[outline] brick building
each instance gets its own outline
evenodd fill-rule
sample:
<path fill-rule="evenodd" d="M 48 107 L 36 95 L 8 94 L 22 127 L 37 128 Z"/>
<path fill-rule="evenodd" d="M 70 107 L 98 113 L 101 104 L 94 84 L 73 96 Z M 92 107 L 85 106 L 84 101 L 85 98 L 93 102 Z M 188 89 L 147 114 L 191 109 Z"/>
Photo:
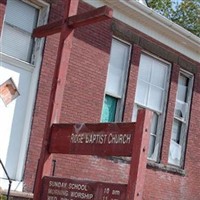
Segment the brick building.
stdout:
<path fill-rule="evenodd" d="M 200 120 L 200 39 L 189 32 L 156 13 L 146 6 L 144 1 L 138 2 L 134 0 L 80 0 L 77 13 L 82 13 L 101 6 L 106 5 L 113 9 L 113 18 L 105 21 L 77 28 L 73 33 L 70 56 L 64 86 L 64 93 L 61 103 L 61 114 L 59 118 L 55 118 L 53 122 L 66 123 L 74 123 L 125 122 L 136 121 L 138 109 L 147 108 L 154 112 L 151 128 L 146 176 L 144 187 L 143 199 L 150 200 L 180 199 L 181 200 L 200 200 L 200 181 L 198 176 L 200 168 L 200 148 L 199 144 Z M 1 50 L 0 55 L 0 85 L 11 78 L 16 86 L 19 96 L 7 105 L 4 100 L 0 100 L 0 119 L 1 123 L 0 132 L 0 157 L 13 181 L 11 190 L 19 190 L 32 193 L 44 135 L 48 128 L 52 101 L 52 92 L 60 33 L 54 34 L 44 38 L 31 38 L 34 28 L 63 18 L 64 0 L 51 1 L 35 0 L 1 0 L 0 5 Z M 126 183 L 128 179 L 129 159 L 121 158 L 99 158 L 91 156 L 53 155 L 53 159 L 56 160 L 55 175 L 73 178 L 78 178 Z M 6 190 L 8 183 L 2 169 L 0 169 L 0 187 Z"/>

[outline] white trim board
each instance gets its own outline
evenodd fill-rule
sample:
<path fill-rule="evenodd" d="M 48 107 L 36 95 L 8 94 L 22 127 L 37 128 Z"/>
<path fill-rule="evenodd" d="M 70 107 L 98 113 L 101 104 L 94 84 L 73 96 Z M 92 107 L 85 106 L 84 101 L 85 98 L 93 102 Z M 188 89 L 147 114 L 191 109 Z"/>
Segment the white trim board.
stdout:
<path fill-rule="evenodd" d="M 105 5 L 107 5 L 113 9 L 113 17 L 134 28 L 141 32 L 142 32 L 156 40 L 190 58 L 195 61 L 200 62 L 200 38 L 191 33 L 183 28 L 164 17 L 156 13 L 156 12 L 149 8 L 136 1 L 124 0 L 82 0 L 85 2 L 95 7 L 99 7 Z"/>

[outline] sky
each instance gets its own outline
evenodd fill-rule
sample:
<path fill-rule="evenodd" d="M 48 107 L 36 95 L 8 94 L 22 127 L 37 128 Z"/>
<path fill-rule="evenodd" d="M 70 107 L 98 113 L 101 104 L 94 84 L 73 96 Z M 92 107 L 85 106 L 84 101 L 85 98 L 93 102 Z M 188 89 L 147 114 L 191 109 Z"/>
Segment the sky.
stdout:
<path fill-rule="evenodd" d="M 178 3 L 179 4 L 183 1 L 181 0 L 174 0 L 171 2 L 174 2 L 174 6 Z"/>
<path fill-rule="evenodd" d="M 179 3 L 183 0 L 173 0 L 176 1 L 178 3 Z"/>

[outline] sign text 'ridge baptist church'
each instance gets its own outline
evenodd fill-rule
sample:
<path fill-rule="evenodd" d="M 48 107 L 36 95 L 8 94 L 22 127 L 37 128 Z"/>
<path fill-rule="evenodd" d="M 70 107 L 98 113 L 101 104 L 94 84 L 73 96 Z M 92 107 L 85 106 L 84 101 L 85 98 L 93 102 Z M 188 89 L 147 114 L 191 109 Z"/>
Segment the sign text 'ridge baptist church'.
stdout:
<path fill-rule="evenodd" d="M 85 133 L 75 134 L 77 133 L 72 133 L 71 138 L 71 143 L 75 144 L 76 143 L 83 144 L 81 143 L 90 144 L 125 144 L 130 144 L 131 142 L 131 134 L 115 134 L 111 133 L 107 135 L 108 134 L 96 133 L 90 133 L 92 134 Z"/>
<path fill-rule="evenodd" d="M 101 123 L 99 124 L 53 124 L 51 131 L 52 132 L 51 136 L 51 140 L 49 148 L 49 152 L 52 153 L 77 154 L 88 155 L 111 156 L 113 155 L 118 156 L 131 156 L 132 150 L 133 134 L 135 130 L 135 123 L 126 123 L 126 125 L 122 123 Z"/>

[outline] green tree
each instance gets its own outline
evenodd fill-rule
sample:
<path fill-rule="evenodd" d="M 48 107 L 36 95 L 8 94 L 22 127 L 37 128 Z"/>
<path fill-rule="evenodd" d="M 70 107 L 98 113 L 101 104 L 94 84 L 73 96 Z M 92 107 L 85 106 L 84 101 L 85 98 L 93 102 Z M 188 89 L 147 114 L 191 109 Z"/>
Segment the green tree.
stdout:
<path fill-rule="evenodd" d="M 157 12 L 176 23 L 196 35 L 200 37 L 200 0 L 182 0 L 181 4 L 175 3 L 175 0 L 147 0 L 148 6 L 152 8 Z"/>

